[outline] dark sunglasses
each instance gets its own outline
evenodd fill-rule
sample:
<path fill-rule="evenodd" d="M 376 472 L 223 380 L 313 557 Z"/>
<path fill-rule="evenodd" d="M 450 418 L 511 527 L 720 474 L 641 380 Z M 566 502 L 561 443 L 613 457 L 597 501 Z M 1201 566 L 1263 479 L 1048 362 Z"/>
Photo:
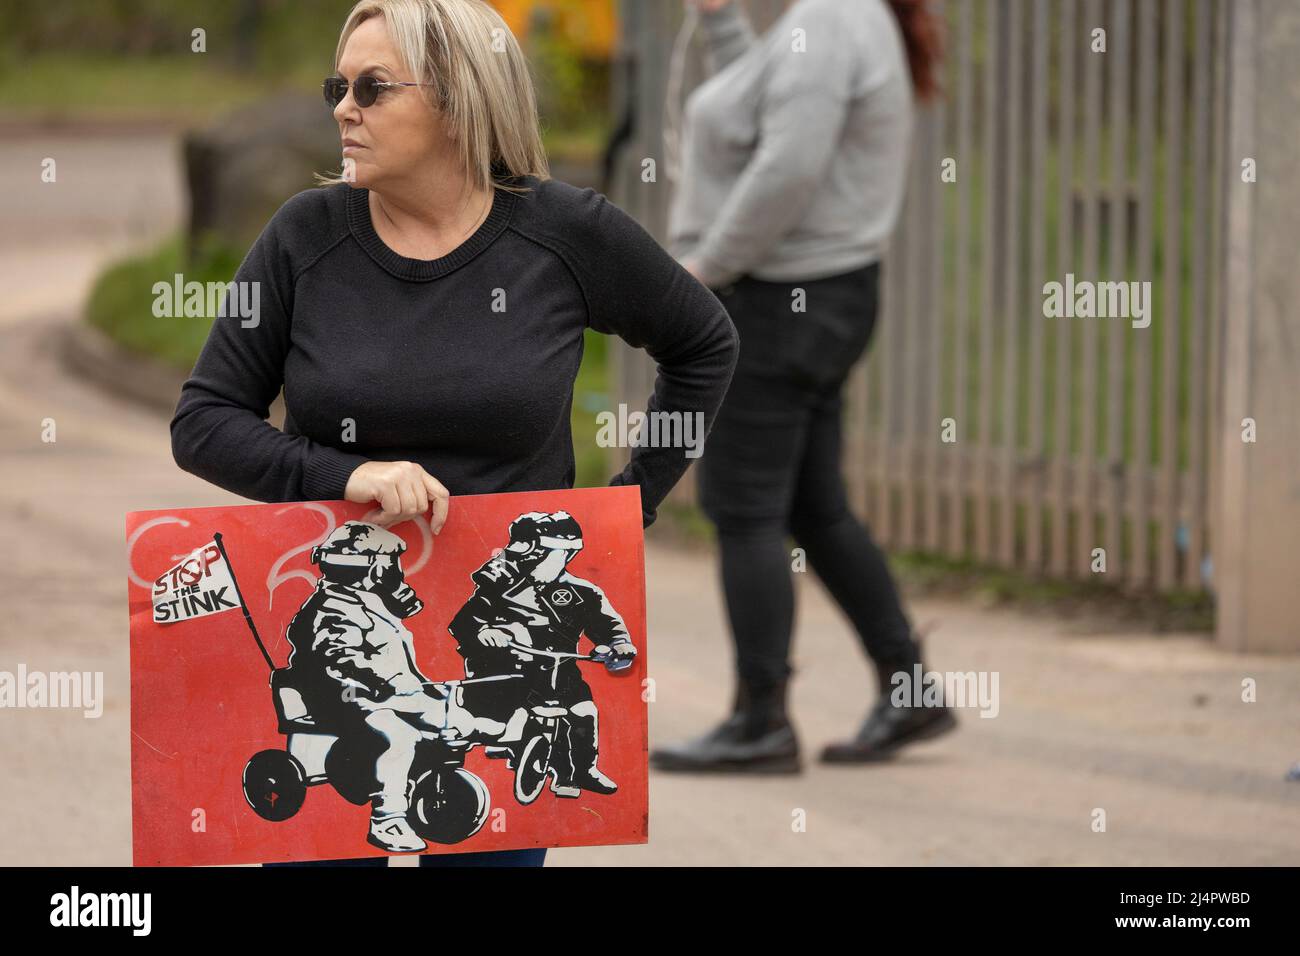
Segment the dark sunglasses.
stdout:
<path fill-rule="evenodd" d="M 358 107 L 365 108 L 373 105 L 381 91 L 387 88 L 432 85 L 415 82 L 382 81 L 371 75 L 360 75 L 350 83 L 354 99 Z M 322 85 L 324 97 L 331 108 L 337 107 L 347 94 L 350 82 L 339 76 L 326 77 Z"/>

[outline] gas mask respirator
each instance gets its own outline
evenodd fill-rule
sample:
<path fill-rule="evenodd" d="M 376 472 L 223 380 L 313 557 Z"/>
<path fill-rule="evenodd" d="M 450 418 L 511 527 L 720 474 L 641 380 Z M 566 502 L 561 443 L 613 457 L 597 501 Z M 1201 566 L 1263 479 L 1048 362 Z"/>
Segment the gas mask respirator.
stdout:
<path fill-rule="evenodd" d="M 367 579 L 370 585 L 369 589 L 379 597 L 389 612 L 400 618 L 407 618 L 419 612 L 424 606 L 412 588 L 406 583 L 403 570 L 397 560 L 389 558 L 376 560 L 371 566 Z"/>

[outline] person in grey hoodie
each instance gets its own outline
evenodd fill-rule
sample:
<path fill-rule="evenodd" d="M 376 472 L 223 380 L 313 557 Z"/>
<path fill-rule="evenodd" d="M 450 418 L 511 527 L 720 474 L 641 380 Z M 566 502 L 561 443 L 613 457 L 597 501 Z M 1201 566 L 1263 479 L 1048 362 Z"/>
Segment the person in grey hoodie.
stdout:
<path fill-rule="evenodd" d="M 722 582 L 735 650 L 737 688 L 730 716 L 704 735 L 654 750 L 652 765 L 670 771 L 797 772 L 801 767 L 798 741 L 786 711 L 794 598 L 788 532 L 854 626 L 877 672 L 880 694 L 856 735 L 822 750 L 824 762 L 855 763 L 888 758 L 904 745 L 951 730 L 956 722 L 948 706 L 908 706 L 890 699 L 900 672 L 910 681 L 922 655 L 882 553 L 849 508 L 841 473 L 841 416 L 845 381 L 871 338 L 876 316 L 882 256 L 902 204 L 916 98 L 935 94 L 939 22 L 920 0 L 795 0 L 764 34 L 757 37 L 736 0 L 689 0 L 704 32 L 709 77 L 686 102 L 681 144 L 681 180 L 670 211 L 670 251 L 723 301 L 740 334 L 739 364 L 697 471 L 701 505 L 718 532 Z"/>

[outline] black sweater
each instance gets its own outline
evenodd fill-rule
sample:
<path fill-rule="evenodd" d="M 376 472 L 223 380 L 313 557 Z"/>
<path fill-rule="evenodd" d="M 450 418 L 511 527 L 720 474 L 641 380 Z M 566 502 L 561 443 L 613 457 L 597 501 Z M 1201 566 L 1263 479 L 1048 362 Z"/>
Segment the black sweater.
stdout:
<path fill-rule="evenodd" d="M 237 494 L 263 502 L 342 499 L 351 471 L 368 460 L 409 460 L 419 463 L 454 495 L 573 487 L 575 472 L 569 413 L 586 327 L 620 337 L 654 357 L 659 370 L 647 410 L 702 412 L 709 429 L 730 381 L 739 350 L 736 330 L 719 300 L 664 251 L 640 225 L 594 190 L 525 177 L 531 191 L 519 195 L 497 188 L 489 216 L 468 240 L 442 259 L 416 261 L 388 249 L 370 223 L 367 190 L 343 184 L 301 192 L 283 205 L 251 247 L 234 279 L 260 283 L 258 323 L 246 329 L 239 315 L 216 318 L 170 423 L 174 458 L 181 468 Z M 634 447 L 627 467 L 609 483 L 640 485 L 645 526 L 691 461 L 682 447 Z M 283 384 L 287 414 L 283 432 L 265 420 Z"/>

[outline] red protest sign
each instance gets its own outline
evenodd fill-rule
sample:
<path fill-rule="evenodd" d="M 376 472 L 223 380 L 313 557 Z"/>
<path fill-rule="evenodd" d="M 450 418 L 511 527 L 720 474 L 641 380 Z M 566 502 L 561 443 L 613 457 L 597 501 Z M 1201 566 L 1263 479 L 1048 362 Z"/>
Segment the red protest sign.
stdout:
<path fill-rule="evenodd" d="M 628 486 L 454 497 L 446 524 L 436 538 L 422 518 L 384 529 L 360 520 L 370 506 L 341 502 L 310 502 L 136 512 L 127 515 L 131 647 L 133 847 L 136 865 L 205 865 L 644 842 L 647 837 L 644 560 L 639 489 Z"/>

